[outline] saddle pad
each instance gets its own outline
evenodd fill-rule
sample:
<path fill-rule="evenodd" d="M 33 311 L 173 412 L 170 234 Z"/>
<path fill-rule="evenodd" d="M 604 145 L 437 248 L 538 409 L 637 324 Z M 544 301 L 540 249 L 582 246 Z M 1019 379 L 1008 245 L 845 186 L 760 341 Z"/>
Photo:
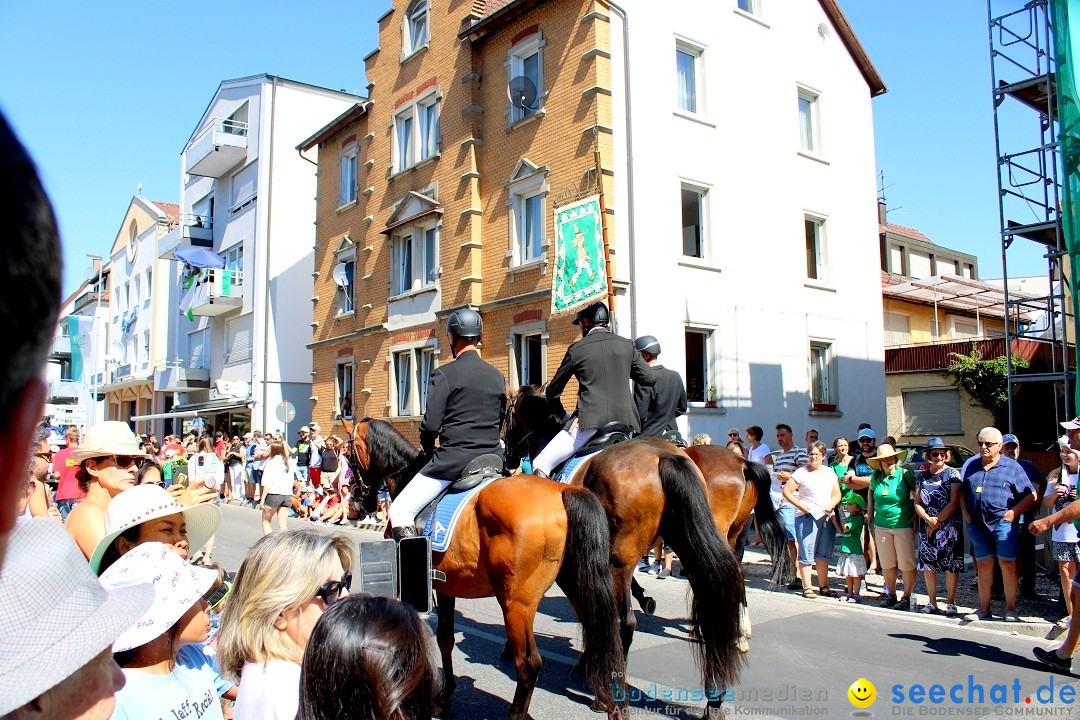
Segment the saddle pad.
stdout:
<path fill-rule="evenodd" d="M 492 481 L 496 477 L 486 477 L 475 487 L 466 491 L 447 495 L 442 498 L 435 510 L 429 517 L 424 529 L 423 534 L 431 539 L 431 548 L 433 552 L 445 552 L 449 546 L 456 523 L 466 503 L 473 495 Z"/>
<path fill-rule="evenodd" d="M 593 451 L 571 457 L 562 467 L 556 475 L 555 480 L 560 483 L 564 484 L 568 484 L 571 480 L 576 469 L 587 459 L 605 448 L 599 448 Z"/>

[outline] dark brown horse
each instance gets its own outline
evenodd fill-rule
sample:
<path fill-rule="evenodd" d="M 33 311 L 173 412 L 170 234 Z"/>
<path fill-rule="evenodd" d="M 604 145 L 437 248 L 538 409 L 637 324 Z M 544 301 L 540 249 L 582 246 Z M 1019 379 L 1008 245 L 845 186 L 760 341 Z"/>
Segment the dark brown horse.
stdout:
<path fill-rule="evenodd" d="M 618 648 L 618 606 L 609 572 L 610 542 L 607 517 L 598 499 L 587 491 L 528 476 L 497 479 L 477 492 L 459 519 L 450 547 L 443 553 L 433 553 L 433 567 L 445 574 L 445 581 L 436 581 L 438 617 L 437 637 L 443 661 L 445 687 L 439 706 L 447 713 L 455 683 L 452 664 L 455 598 L 496 597 L 503 611 L 505 627 L 518 678 L 515 696 L 508 715 L 512 720 L 525 718 L 542 663 L 532 630 L 539 602 L 554 582 L 559 584 L 576 610 L 583 627 L 583 669 L 596 694 L 598 704 L 612 717 L 626 706 L 612 697 L 612 678 L 624 677 L 625 658 Z M 354 425 L 343 419 L 348 439 L 345 453 L 362 495 L 371 496 L 385 479 L 394 497 L 428 460 L 387 422 L 366 418 Z"/>
<path fill-rule="evenodd" d="M 742 660 L 734 645 L 739 633 L 739 607 L 746 602 L 741 569 L 730 547 L 720 535 L 711 514 L 704 478 L 686 453 L 662 439 L 642 437 L 619 443 L 593 456 L 575 473 L 572 484 L 582 485 L 597 494 L 606 511 L 611 530 L 611 568 L 619 601 L 623 648 L 628 652 L 637 622 L 632 607 L 632 580 L 637 563 L 661 534 L 682 560 L 694 593 L 690 618 L 704 677 L 704 689 L 710 698 L 735 683 Z M 551 418 L 545 398 L 534 388 L 526 385 L 516 394 L 507 414 L 506 447 L 511 460 L 528 452 L 533 458 L 559 428 Z M 710 705 L 719 706 L 719 700 L 710 700 Z"/>

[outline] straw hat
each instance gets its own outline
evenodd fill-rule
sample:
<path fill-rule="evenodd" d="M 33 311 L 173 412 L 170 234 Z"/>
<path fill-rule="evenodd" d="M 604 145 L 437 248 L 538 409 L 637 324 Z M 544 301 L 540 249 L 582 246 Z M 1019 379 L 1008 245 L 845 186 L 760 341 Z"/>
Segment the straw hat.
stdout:
<path fill-rule="evenodd" d="M 157 485 L 139 485 L 120 493 L 110 501 L 104 518 L 105 535 L 96 546 L 90 560 L 90 568 L 97 574 L 104 554 L 116 539 L 125 531 L 150 520 L 165 517 L 179 513 L 183 513 L 189 546 L 189 556 L 199 550 L 217 530 L 221 519 L 221 510 L 212 504 L 202 504 L 188 507 L 178 504 L 165 489 Z"/>
<path fill-rule="evenodd" d="M 907 456 L 907 450 L 896 451 L 890 444 L 884 444 L 877 447 L 875 456 L 866 459 L 868 465 L 876 470 L 880 470 L 880 461 L 884 459 L 895 458 L 896 464 L 902 464 Z"/>
<path fill-rule="evenodd" d="M 130 624 L 113 645 L 114 653 L 139 647 L 167 632 L 187 611 L 207 593 L 217 580 L 219 574 L 215 570 L 188 564 L 161 542 L 148 542 L 131 549 L 103 573 L 100 579 L 103 586 L 111 590 L 152 582 L 153 590 L 153 604 L 140 618 Z"/>
<path fill-rule="evenodd" d="M 117 455 L 139 457 L 146 457 L 146 453 L 140 448 L 138 438 L 126 423 L 119 421 L 106 421 L 90 427 L 85 432 L 84 441 L 80 447 L 72 452 L 73 461 L 80 464 L 87 459 Z"/>
<path fill-rule="evenodd" d="M 44 519 L 20 520 L 11 535 L 6 561 L 0 574 L 0 717 L 20 707 L 66 679 L 111 645 L 121 633 L 135 623 L 150 608 L 154 594 L 148 583 L 107 590 L 89 568 L 84 556 L 60 524 Z"/>

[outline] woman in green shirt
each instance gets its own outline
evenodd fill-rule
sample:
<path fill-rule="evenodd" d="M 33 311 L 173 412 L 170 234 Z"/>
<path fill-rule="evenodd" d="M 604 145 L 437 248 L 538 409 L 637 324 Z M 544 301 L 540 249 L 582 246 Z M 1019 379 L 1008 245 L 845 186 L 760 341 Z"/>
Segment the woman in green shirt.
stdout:
<path fill-rule="evenodd" d="M 913 473 L 900 465 L 906 457 L 906 451 L 897 452 L 891 445 L 883 444 L 867 462 L 874 470 L 870 483 L 866 523 L 872 525 L 885 586 L 882 602 L 883 607 L 897 606 L 897 568 L 902 573 L 905 594 L 900 601 L 898 609 L 907 609 L 917 580 L 913 518 L 915 514 L 914 494 L 916 485 Z"/>

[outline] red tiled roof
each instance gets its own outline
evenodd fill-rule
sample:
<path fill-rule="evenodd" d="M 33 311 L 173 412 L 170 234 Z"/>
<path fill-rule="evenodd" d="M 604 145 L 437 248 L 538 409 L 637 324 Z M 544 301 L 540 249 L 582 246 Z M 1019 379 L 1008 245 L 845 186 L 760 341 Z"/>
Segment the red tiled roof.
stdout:
<path fill-rule="evenodd" d="M 933 244 L 931 240 L 916 228 L 900 225 L 892 223 L 879 224 L 879 232 L 890 232 L 910 238 Z"/>
<path fill-rule="evenodd" d="M 477 0 L 474 4 L 478 11 L 478 14 L 485 17 L 490 15 L 516 0 Z"/>
<path fill-rule="evenodd" d="M 180 208 L 177 204 L 154 201 L 149 201 L 160 209 L 165 213 L 169 225 L 172 226 L 176 224 L 180 215 Z"/>

